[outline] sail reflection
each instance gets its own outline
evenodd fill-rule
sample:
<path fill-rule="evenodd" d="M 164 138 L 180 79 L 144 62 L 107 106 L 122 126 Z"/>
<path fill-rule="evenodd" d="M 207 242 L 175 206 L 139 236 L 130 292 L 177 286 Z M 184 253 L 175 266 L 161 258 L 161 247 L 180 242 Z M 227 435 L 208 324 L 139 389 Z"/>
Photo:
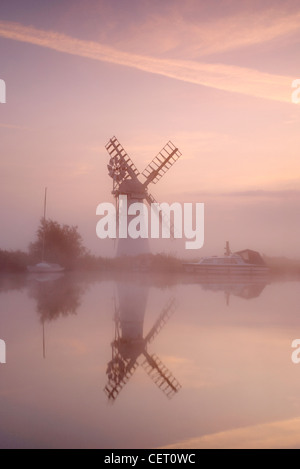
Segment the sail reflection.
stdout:
<path fill-rule="evenodd" d="M 104 390 L 110 402 L 115 401 L 122 390 L 139 366 L 140 364 L 148 375 L 160 390 L 170 399 L 180 390 L 181 386 L 176 379 L 168 369 L 156 355 L 148 352 L 148 347 L 166 324 L 176 309 L 175 298 L 170 298 L 163 308 L 154 324 L 148 333 L 144 336 L 143 331 L 148 292 L 148 287 L 135 284 L 117 283 L 117 293 L 115 299 L 115 312 L 114 316 L 115 328 L 115 336 L 111 345 L 112 349 L 112 358 L 107 367 L 107 372 L 108 382 Z"/>

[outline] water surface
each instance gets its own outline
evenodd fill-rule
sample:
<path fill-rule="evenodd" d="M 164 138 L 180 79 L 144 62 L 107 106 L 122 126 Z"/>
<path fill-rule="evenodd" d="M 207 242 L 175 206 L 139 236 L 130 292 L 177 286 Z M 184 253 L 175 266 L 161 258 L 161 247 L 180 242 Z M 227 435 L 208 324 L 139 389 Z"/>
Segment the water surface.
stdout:
<path fill-rule="evenodd" d="M 45 279 L 23 276 L 0 279 L 0 338 L 6 341 L 7 363 L 0 366 L 0 448 L 102 448 L 213 447 L 259 446 L 264 447 L 300 447 L 300 366 L 291 362 L 291 341 L 300 336 L 300 321 L 299 314 L 300 294 L 299 281 L 276 281 L 245 279 L 243 283 L 226 279 L 215 279 L 204 282 L 192 277 L 177 279 L 151 276 L 145 273 L 125 278 L 111 278 L 69 275 Z"/>

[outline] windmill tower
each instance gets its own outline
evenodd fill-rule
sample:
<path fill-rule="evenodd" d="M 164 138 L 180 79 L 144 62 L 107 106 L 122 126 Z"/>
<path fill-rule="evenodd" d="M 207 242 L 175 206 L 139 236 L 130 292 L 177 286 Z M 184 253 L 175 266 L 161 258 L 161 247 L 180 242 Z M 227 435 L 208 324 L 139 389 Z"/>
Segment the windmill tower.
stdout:
<path fill-rule="evenodd" d="M 148 352 L 148 347 L 164 326 L 175 311 L 175 302 L 174 297 L 170 299 L 162 310 L 153 326 L 145 337 L 143 333 L 143 327 L 147 298 L 147 292 L 146 288 L 139 285 L 118 284 L 118 291 L 119 305 L 115 304 L 115 335 L 112 345 L 112 358 L 107 367 L 107 371 L 108 381 L 104 390 L 110 402 L 114 402 L 117 398 L 121 391 L 128 382 L 136 370 L 141 365 L 160 390 L 162 390 L 167 397 L 171 398 L 179 391 L 181 387 L 177 380 L 157 356 Z"/>
<path fill-rule="evenodd" d="M 144 181 L 140 181 L 138 177 L 140 173 L 122 146 L 114 136 L 107 143 L 106 148 L 110 156 L 109 164 L 107 165 L 109 175 L 113 180 L 113 188 L 112 192 L 116 201 L 117 225 L 117 234 L 118 232 L 119 221 L 118 217 L 120 212 L 119 201 L 120 195 L 127 195 L 127 207 L 136 202 L 146 202 L 150 205 L 157 202 L 154 198 L 148 191 L 148 185 L 152 183 L 156 184 L 162 177 L 179 158 L 181 155 L 180 151 L 169 141 L 165 146 L 144 170 L 142 174 Z M 128 236 L 127 238 L 118 238 L 117 256 L 145 253 L 150 251 L 148 239 L 142 238 L 132 239 Z M 160 212 L 160 217 L 164 223 L 169 223 Z M 130 224 L 130 215 L 127 220 Z M 170 231 L 172 237 L 172 225 Z"/>

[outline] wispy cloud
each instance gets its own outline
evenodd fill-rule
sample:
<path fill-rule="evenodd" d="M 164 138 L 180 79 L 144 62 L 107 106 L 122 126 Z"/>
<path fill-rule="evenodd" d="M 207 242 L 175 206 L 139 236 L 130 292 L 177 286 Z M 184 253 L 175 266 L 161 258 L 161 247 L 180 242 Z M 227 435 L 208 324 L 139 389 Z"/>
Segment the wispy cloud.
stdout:
<path fill-rule="evenodd" d="M 244 94 L 255 97 L 284 102 L 291 102 L 291 83 L 294 77 L 270 74 L 251 69 L 220 64 L 201 63 L 189 60 L 177 60 L 157 58 L 129 53 L 96 42 L 80 40 L 57 32 L 40 30 L 32 27 L 28 27 L 15 23 L 1 21 L 0 26 L 0 36 L 10 39 L 49 48 L 57 51 L 104 62 L 108 62 L 133 68 L 150 73 L 157 74 L 190 83 L 214 88 L 225 91 Z"/>
<path fill-rule="evenodd" d="M 240 191 L 224 193 L 220 194 L 220 196 L 232 197 L 261 198 L 278 198 L 295 197 L 299 197 L 300 195 L 300 190 L 249 190 L 245 191 Z"/>
<path fill-rule="evenodd" d="M 252 190 L 239 191 L 223 192 L 213 192 L 205 191 L 189 193 L 186 192 L 182 195 L 189 198 L 199 198 L 203 197 L 207 198 L 210 197 L 215 198 L 219 198 L 223 199 L 225 197 L 239 199 L 276 199 L 280 199 L 291 200 L 291 198 L 296 199 L 300 197 L 300 189 L 272 190 L 268 190 L 254 189 Z"/>
<path fill-rule="evenodd" d="M 29 127 L 17 125 L 11 124 L 0 123 L 0 128 L 12 129 L 23 130 L 30 130 L 30 128 Z"/>
<path fill-rule="evenodd" d="M 172 53 L 173 56 L 179 54 L 189 58 L 197 58 L 238 49 L 249 46 L 266 43 L 278 38 L 282 40 L 283 36 L 290 36 L 299 30 L 300 12 L 287 12 L 282 8 L 263 9 L 259 8 L 239 12 L 232 15 L 223 15 L 219 18 L 201 19 L 201 14 L 195 9 L 193 18 L 185 16 L 185 10 L 183 5 L 180 11 L 171 8 L 168 14 L 157 16 L 153 15 L 149 17 L 142 23 L 134 23 L 130 26 L 129 31 L 116 42 L 120 48 L 135 51 L 143 50 L 151 54 L 159 50 L 161 54 Z"/>
<path fill-rule="evenodd" d="M 268 10 L 251 13 L 243 13 L 230 17 L 220 19 L 211 24 L 201 25 L 200 43 L 196 50 L 197 54 L 205 55 L 234 50 L 248 46 L 260 44 L 291 34 L 299 30 L 300 13 L 294 14 L 282 14 L 282 12 L 274 10 Z"/>
<path fill-rule="evenodd" d="M 263 424 L 230 430 L 218 433 L 206 435 L 177 443 L 173 445 L 164 447 L 166 448 L 188 449 L 186 448 L 200 449 L 204 448 L 209 449 L 264 449 L 287 448 L 299 447 L 300 438 L 300 418 Z"/>

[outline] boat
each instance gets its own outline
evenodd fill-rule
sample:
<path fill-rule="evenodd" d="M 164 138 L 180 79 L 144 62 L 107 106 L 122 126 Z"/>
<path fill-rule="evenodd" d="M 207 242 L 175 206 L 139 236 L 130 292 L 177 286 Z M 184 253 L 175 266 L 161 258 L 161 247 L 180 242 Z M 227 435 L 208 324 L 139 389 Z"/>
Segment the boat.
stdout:
<path fill-rule="evenodd" d="M 43 273 L 47 274 L 52 273 L 59 273 L 64 271 L 64 268 L 57 264 L 49 263 L 45 262 L 41 262 L 32 266 L 27 266 L 27 270 L 31 273 Z"/>
<path fill-rule="evenodd" d="M 45 229 L 43 235 L 42 257 L 42 261 L 36 264 L 31 266 L 27 266 L 27 269 L 29 273 L 40 274 L 54 274 L 63 272 L 65 269 L 61 266 L 59 264 L 49 263 L 45 261 Z M 44 216 L 43 214 L 44 226 L 45 226 L 46 217 L 47 197 L 47 188 L 45 188 L 44 205 Z"/>
<path fill-rule="evenodd" d="M 223 256 L 209 256 L 201 258 L 198 262 L 184 263 L 183 266 L 186 272 L 197 273 L 207 275 L 213 275 L 217 274 L 226 275 L 249 275 L 268 274 L 269 269 L 260 254 L 256 251 L 247 249 L 233 253 L 230 250 L 228 241 L 226 244 L 225 253 Z"/>

